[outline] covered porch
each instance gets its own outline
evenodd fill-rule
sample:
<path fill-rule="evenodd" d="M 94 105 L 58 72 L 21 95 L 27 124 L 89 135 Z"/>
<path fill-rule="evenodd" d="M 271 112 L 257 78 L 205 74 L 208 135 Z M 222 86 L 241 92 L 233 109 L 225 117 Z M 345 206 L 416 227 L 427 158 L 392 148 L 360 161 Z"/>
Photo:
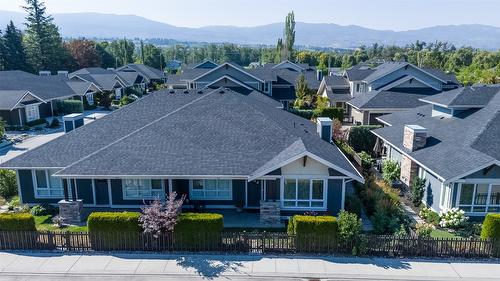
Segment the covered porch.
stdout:
<path fill-rule="evenodd" d="M 218 210 L 208 210 L 208 212 L 218 213 L 223 215 L 224 219 L 224 228 L 245 228 L 276 229 L 280 229 L 285 228 L 285 221 L 280 219 L 280 222 L 271 224 L 261 221 L 261 216 L 259 210 L 246 210 L 239 212 L 235 210 L 227 209 L 222 209 Z"/>

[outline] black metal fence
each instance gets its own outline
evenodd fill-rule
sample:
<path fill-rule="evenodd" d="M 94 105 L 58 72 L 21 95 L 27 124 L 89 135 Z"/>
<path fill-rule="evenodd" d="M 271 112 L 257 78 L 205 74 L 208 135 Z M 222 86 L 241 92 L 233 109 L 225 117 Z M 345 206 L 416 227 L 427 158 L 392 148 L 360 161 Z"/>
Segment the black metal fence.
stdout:
<path fill-rule="evenodd" d="M 426 238 L 373 235 L 363 235 L 357 244 L 350 240 L 342 242 L 329 236 L 312 235 L 306 236 L 290 235 L 286 233 L 264 232 L 226 232 L 215 234 L 200 234 L 194 239 L 185 239 L 181 236 L 165 234 L 156 237 L 150 234 L 131 232 L 78 233 L 66 232 L 52 232 L 44 231 L 36 232 L 0 231 L 0 250 L 51 250 L 87 252 L 92 251 L 139 251 L 162 252 L 209 252 L 232 253 L 315 254 L 350 255 L 355 247 L 357 254 L 373 256 L 416 257 L 450 257 L 483 258 L 500 257 L 500 241 L 472 238 Z"/>

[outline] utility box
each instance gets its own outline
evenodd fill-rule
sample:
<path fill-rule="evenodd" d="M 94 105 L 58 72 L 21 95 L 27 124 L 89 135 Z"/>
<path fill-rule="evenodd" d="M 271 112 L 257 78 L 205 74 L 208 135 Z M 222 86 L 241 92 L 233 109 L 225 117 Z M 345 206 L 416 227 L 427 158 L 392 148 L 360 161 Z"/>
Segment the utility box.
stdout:
<path fill-rule="evenodd" d="M 66 133 L 71 131 L 75 129 L 84 125 L 84 117 L 82 113 L 72 113 L 74 114 L 70 114 L 63 116 L 64 130 Z"/>

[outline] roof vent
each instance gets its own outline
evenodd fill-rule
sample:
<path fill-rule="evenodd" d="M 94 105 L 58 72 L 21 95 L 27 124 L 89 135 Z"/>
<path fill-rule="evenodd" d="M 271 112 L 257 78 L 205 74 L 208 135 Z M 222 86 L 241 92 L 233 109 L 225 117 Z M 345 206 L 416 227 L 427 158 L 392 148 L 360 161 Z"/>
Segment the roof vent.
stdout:
<path fill-rule="evenodd" d="M 188 94 L 190 92 L 188 90 L 184 90 L 183 92 L 184 94 Z"/>
<path fill-rule="evenodd" d="M 170 90 L 169 92 L 170 94 L 174 94 L 175 92 L 175 90 Z"/>
<path fill-rule="evenodd" d="M 226 93 L 225 92 L 224 90 L 221 90 L 217 93 L 222 94 Z"/>
<path fill-rule="evenodd" d="M 196 93 L 201 94 L 203 94 L 203 92 L 204 91 L 200 90 Z"/>

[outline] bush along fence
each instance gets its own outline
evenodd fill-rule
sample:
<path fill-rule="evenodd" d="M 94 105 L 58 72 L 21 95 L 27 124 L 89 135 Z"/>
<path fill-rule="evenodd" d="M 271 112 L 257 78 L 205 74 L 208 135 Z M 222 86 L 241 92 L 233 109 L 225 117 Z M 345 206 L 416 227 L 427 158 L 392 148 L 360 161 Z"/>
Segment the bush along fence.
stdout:
<path fill-rule="evenodd" d="M 341 242 L 330 235 L 302 234 L 298 235 L 294 234 L 270 232 L 230 232 L 208 233 L 193 233 L 189 236 L 178 234 L 168 234 L 154 235 L 147 233 L 133 231 L 85 233 L 36 231 L 0 231 L 0 250 L 51 250 L 87 252 L 92 251 L 128 251 L 173 252 L 208 252 L 231 253 L 316 254 L 329 254 L 350 255 L 354 246 L 358 247 L 358 254 L 370 256 L 411 257 L 444 257 L 485 258 L 500 257 L 500 240 L 472 238 L 427 238 L 390 236 L 376 235 L 362 235 L 358 246 L 351 241 Z"/>

